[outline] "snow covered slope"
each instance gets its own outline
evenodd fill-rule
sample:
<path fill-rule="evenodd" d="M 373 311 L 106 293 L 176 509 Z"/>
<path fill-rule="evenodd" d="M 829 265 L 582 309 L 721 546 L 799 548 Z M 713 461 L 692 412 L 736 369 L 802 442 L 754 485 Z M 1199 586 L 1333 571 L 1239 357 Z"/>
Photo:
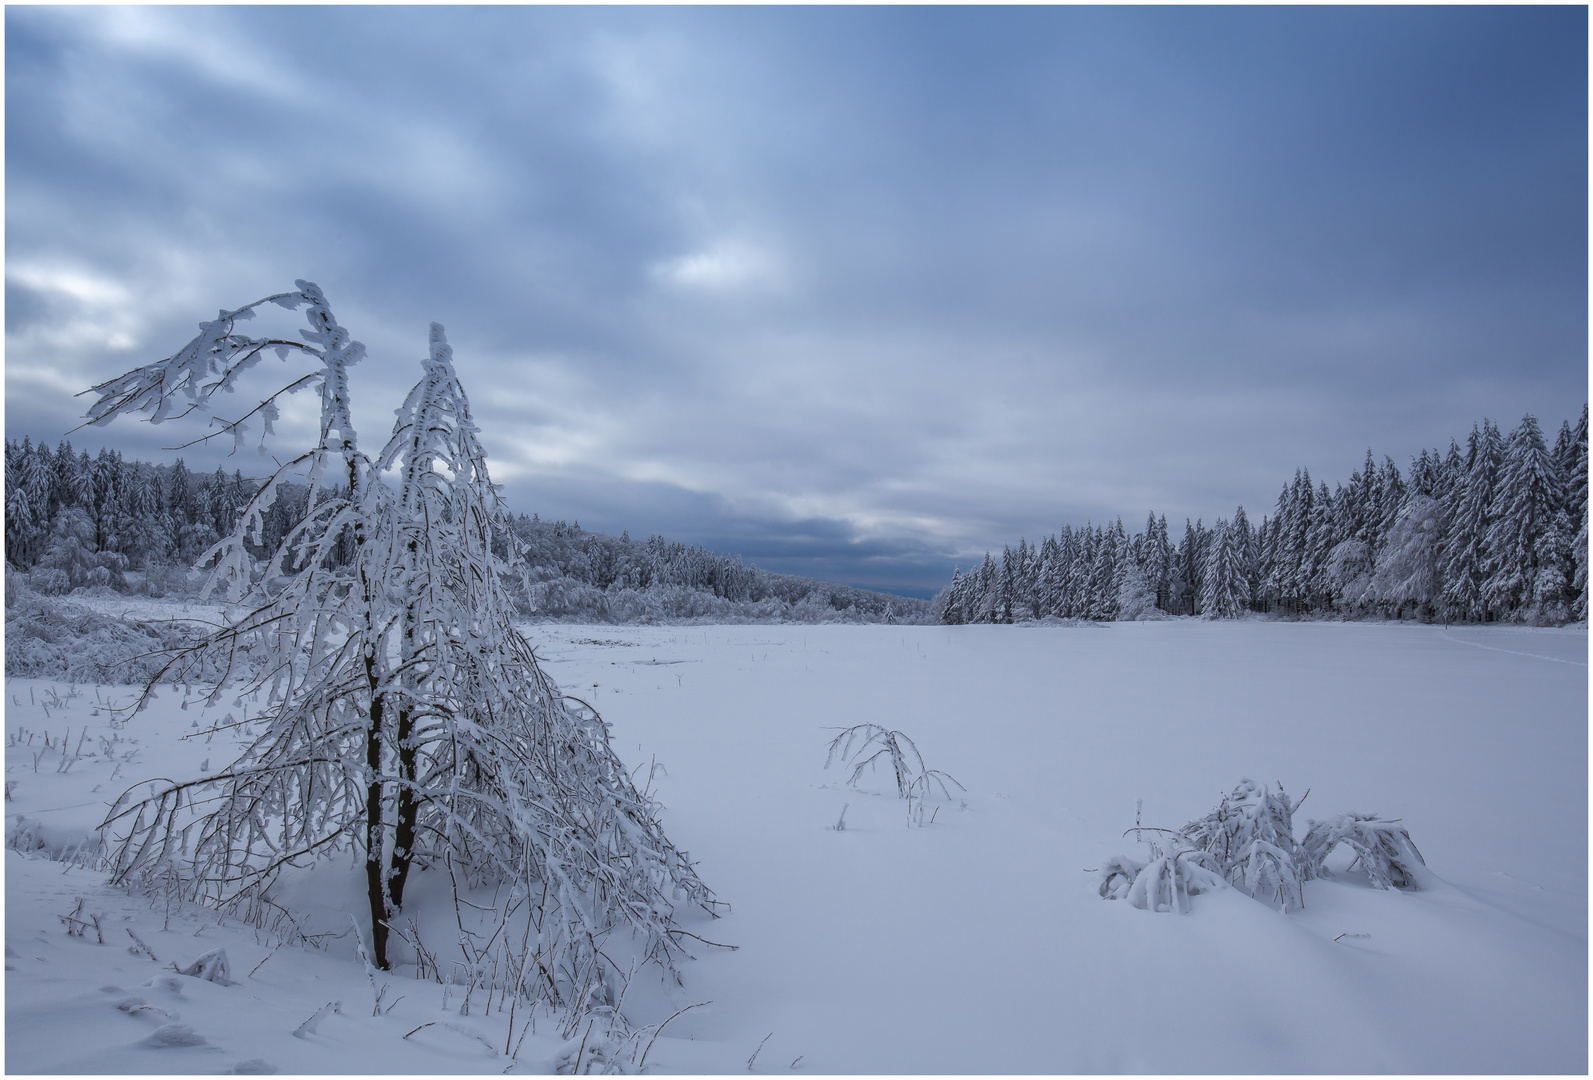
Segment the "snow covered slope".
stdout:
<path fill-rule="evenodd" d="M 655 757 L 666 828 L 733 912 L 691 930 L 739 949 L 699 948 L 681 989 L 637 976 L 625 1008 L 637 1025 L 658 1023 L 688 1003 L 712 1001 L 671 1021 L 647 1057 L 647 1072 L 744 1072 L 775 1072 L 1585 1072 L 1587 1068 L 1587 636 L 1584 630 L 1181 620 L 1071 627 L 529 627 L 552 676 L 610 720 L 616 751 L 642 772 Z M 379 977 L 393 1011 L 372 1017 L 373 991 L 347 932 L 309 950 L 240 923 L 105 889 L 90 871 L 7 851 L 6 1070 L 14 1072 L 217 1072 L 237 1067 L 338 1072 L 548 1071 L 567 1044 L 544 1018 L 509 1059 L 507 1012 L 459 1014 L 460 993 L 398 973 Z M 1196 897 L 1191 915 L 1153 914 L 1098 897 L 1094 869 L 1112 854 L 1144 855 L 1127 830 L 1142 798 L 1144 824 L 1175 828 L 1209 810 L 1244 775 L 1308 795 L 1295 821 L 1353 810 L 1401 818 L 1439 883 L 1428 892 L 1378 892 L 1353 871 L 1305 884 L 1305 909 L 1284 915 L 1231 889 Z M 59 855 L 79 839 L 125 781 L 224 765 L 231 745 L 178 740 L 197 718 L 171 695 L 115 732 L 94 709 L 114 690 L 7 681 L 7 823 Z M 824 757 L 834 727 L 872 721 L 907 732 L 927 760 L 968 788 L 928 807 L 933 824 L 913 827 L 887 773 L 865 774 L 854 791 Z M 358 867 L 330 862 L 282 892 L 310 932 L 342 933 L 359 901 Z M 214 947 L 227 949 L 235 986 L 167 974 Z M 435 879 L 412 901 L 430 942 L 444 909 Z M 69 935 L 63 920 L 80 896 L 106 932 Z M 332 1000 L 344 1005 L 297 1038 L 293 1030 Z M 133 955 L 132 929 L 161 960 Z"/>

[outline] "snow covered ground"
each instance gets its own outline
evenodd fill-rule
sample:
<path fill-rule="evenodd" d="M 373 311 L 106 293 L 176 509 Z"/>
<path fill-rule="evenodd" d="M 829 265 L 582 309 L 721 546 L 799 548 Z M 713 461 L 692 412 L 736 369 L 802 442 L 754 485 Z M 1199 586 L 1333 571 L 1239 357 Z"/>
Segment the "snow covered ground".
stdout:
<path fill-rule="evenodd" d="M 666 828 L 732 912 L 689 929 L 737 950 L 699 948 L 677 988 L 638 973 L 625 1004 L 634 1024 L 655 1024 L 695 1001 L 660 1034 L 647 1059 L 647 1072 L 745 1072 L 782 1073 L 1235 1072 L 1587 1072 L 1588 643 L 1586 630 L 1178 620 L 1172 622 L 1043 627 L 961 626 L 528 627 L 553 677 L 609 719 L 621 758 L 642 768 L 656 758 Z M 347 925 L 361 904 L 359 868 L 329 863 L 283 888 L 281 898 L 325 947 L 278 946 L 285 925 L 262 928 L 106 888 L 95 873 L 41 856 L 70 850 L 129 781 L 226 765 L 234 744 L 221 735 L 183 741 L 200 717 L 167 692 L 149 712 L 115 727 L 103 704 L 130 690 L 7 680 L 7 827 L 45 845 L 32 859 L 6 850 L 6 1067 L 8 1072 L 547 1072 L 568 1042 L 545 1019 L 506 1057 L 509 1015 L 403 972 L 386 975 L 381 1017 Z M 1285 916 L 1231 889 L 1196 897 L 1191 915 L 1152 914 L 1097 895 L 1094 869 L 1112 854 L 1143 855 L 1126 830 L 1143 798 L 1143 823 L 1174 828 L 1204 813 L 1244 775 L 1308 796 L 1295 821 L 1354 810 L 1401 818 L 1440 884 L 1429 892 L 1379 892 L 1351 872 L 1306 884 L 1306 909 Z M 968 792 L 930 806 L 933 824 L 913 828 L 887 774 L 865 775 L 855 791 L 824 759 L 831 728 L 868 721 L 903 730 Z M 447 882 L 430 873 L 410 900 L 429 941 L 441 941 Z M 217 947 L 228 953 L 232 986 L 171 973 Z M 298 1031 L 329 1002 L 342 1007 Z"/>

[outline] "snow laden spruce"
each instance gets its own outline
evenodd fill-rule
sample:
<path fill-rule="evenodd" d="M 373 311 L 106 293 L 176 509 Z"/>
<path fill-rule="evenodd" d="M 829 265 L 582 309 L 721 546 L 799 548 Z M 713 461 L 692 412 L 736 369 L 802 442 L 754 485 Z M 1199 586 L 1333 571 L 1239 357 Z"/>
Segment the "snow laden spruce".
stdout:
<path fill-rule="evenodd" d="M 264 711 L 246 720 L 252 740 L 238 760 L 213 775 L 185 782 L 152 781 L 122 795 L 108 815 L 115 880 L 179 889 L 192 899 L 239 911 L 262 899 L 283 868 L 349 851 L 363 854 L 372 964 L 387 970 L 407 885 L 417 867 L 445 868 L 458 890 L 488 884 L 505 890 L 500 913 L 517 912 L 514 951 L 492 965 L 501 988 L 578 1017 L 607 1000 L 604 941 L 616 933 L 673 976 L 683 952 L 677 905 L 714 908 L 710 891 L 660 827 L 656 803 L 632 783 L 594 709 L 558 691 L 511 620 L 505 580 L 518 543 L 493 485 L 442 327 L 434 323 L 422 377 L 399 409 L 391 438 L 374 459 L 360 450 L 351 418 L 348 371 L 366 352 L 337 321 L 319 288 L 301 280 L 296 289 L 220 314 L 177 354 L 95 387 L 94 424 L 139 414 L 156 423 L 209 408 L 266 356 L 309 365 L 239 419 L 210 422 L 242 446 L 247 424 L 259 420 L 268 436 L 284 396 L 301 391 L 320 393 L 319 440 L 281 466 L 242 509 L 235 528 L 201 557 L 211 568 L 206 591 L 225 593 L 224 623 L 170 658 L 139 698 L 142 706 L 161 681 L 199 692 L 207 704 L 263 700 Z M 292 481 L 308 485 L 304 517 L 260 558 L 265 519 L 280 486 Z M 306 312 L 304 339 L 245 335 L 238 326 L 267 304 Z M 229 715 L 215 729 L 245 724 Z"/>
<path fill-rule="evenodd" d="M 1035 546 L 1025 540 L 963 573 L 959 568 L 933 605 L 944 623 L 1013 622 L 1051 618 L 1131 621 L 1181 615 L 1228 619 L 1253 611 L 1346 618 L 1415 618 L 1425 621 L 1513 621 L 1553 626 L 1587 619 L 1588 412 L 1585 404 L 1577 425 L 1563 424 L 1551 450 L 1536 419 L 1528 414 L 1506 439 L 1490 420 L 1473 430 L 1464 448 L 1452 441 L 1447 455 L 1424 449 L 1403 475 L 1390 458 L 1379 467 L 1369 452 L 1363 469 L 1331 492 L 1302 469 L 1281 490 L 1274 513 L 1253 528 L 1242 506 L 1212 527 L 1186 521 L 1182 542 L 1174 544 L 1165 516 L 1149 515 L 1143 532 L 1131 533 L 1119 519 L 1109 527 L 1066 527 Z"/>
<path fill-rule="evenodd" d="M 1400 822 L 1363 814 L 1339 814 L 1323 822 L 1309 821 L 1305 840 L 1295 841 L 1292 815 L 1305 797 L 1291 801 L 1280 784 L 1271 789 L 1245 777 L 1211 812 L 1177 830 L 1143 826 L 1138 819 L 1130 832 L 1150 849 L 1145 862 L 1122 855 L 1111 857 L 1099 870 L 1099 893 L 1105 899 L 1127 899 L 1134 907 L 1157 912 L 1189 913 L 1190 897 L 1230 886 L 1285 913 L 1305 907 L 1304 882 L 1329 875 L 1325 859 L 1342 843 L 1355 855 L 1348 870 L 1361 869 L 1378 889 L 1431 887 L 1423 858 Z"/>

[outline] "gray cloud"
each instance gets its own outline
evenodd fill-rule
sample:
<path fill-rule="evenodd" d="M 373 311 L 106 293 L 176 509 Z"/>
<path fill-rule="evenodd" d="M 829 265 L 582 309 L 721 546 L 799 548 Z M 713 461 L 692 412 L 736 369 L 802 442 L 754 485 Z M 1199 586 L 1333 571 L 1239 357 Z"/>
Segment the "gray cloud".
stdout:
<path fill-rule="evenodd" d="M 1090 520 L 1227 515 L 1241 501 L 1257 519 L 1298 464 L 1331 481 L 1358 467 L 1368 445 L 1401 461 L 1491 415 L 1509 423 L 1529 409 L 1554 426 L 1587 399 L 1586 14 L 1582 9 L 1032 9 L 9 8 L 7 26 L 7 435 L 57 440 L 83 410 L 74 391 L 177 347 L 203 316 L 311 277 L 372 352 L 359 374 L 365 439 L 380 441 L 434 319 L 446 323 L 498 474 L 516 507 L 605 529 L 655 532 L 842 580 L 928 588 L 988 547 Z M 171 433 L 121 424 L 76 437 L 158 457 Z"/>

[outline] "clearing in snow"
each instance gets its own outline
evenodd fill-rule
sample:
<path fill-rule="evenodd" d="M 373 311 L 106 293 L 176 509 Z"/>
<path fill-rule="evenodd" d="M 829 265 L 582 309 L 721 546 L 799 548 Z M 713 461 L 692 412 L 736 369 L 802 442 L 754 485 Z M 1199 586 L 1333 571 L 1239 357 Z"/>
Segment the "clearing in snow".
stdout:
<path fill-rule="evenodd" d="M 256 923 L 105 886 L 103 874 L 72 859 L 117 795 L 139 779 L 195 777 L 234 760 L 237 732 L 185 739 L 212 721 L 170 689 L 144 714 L 117 722 L 107 706 L 129 702 L 132 688 L 7 680 L 7 830 L 6 875 L 6 1071 L 27 1073 L 484 1072 L 633 1068 L 645 1043 L 647 1073 L 1587 1072 L 1587 630 L 1183 620 L 1074 626 L 525 627 L 560 689 L 592 703 L 611 725 L 613 749 L 664 804 L 663 823 L 731 910 L 683 926 L 734 951 L 691 940 L 681 986 L 638 964 L 621 1006 L 639 1038 L 627 1049 L 467 986 L 446 870 L 420 871 L 402 917 L 432 959 L 395 940 L 395 971 L 367 973 L 348 914 L 363 911 L 363 867 L 330 861 L 284 879 Z M 1101 897 L 1101 868 L 1115 857 L 1147 862 L 1133 825 L 1178 829 L 1210 812 L 1244 777 L 1289 793 L 1296 837 L 1342 813 L 1397 819 L 1426 862 L 1421 889 L 1378 889 L 1342 843 L 1288 914 L 1225 885 L 1188 897 L 1189 914 L 1156 913 Z M 851 769 L 824 768 L 838 730 L 860 723 L 907 735 L 923 761 L 960 782 L 903 800 L 887 758 L 848 787 Z"/>

